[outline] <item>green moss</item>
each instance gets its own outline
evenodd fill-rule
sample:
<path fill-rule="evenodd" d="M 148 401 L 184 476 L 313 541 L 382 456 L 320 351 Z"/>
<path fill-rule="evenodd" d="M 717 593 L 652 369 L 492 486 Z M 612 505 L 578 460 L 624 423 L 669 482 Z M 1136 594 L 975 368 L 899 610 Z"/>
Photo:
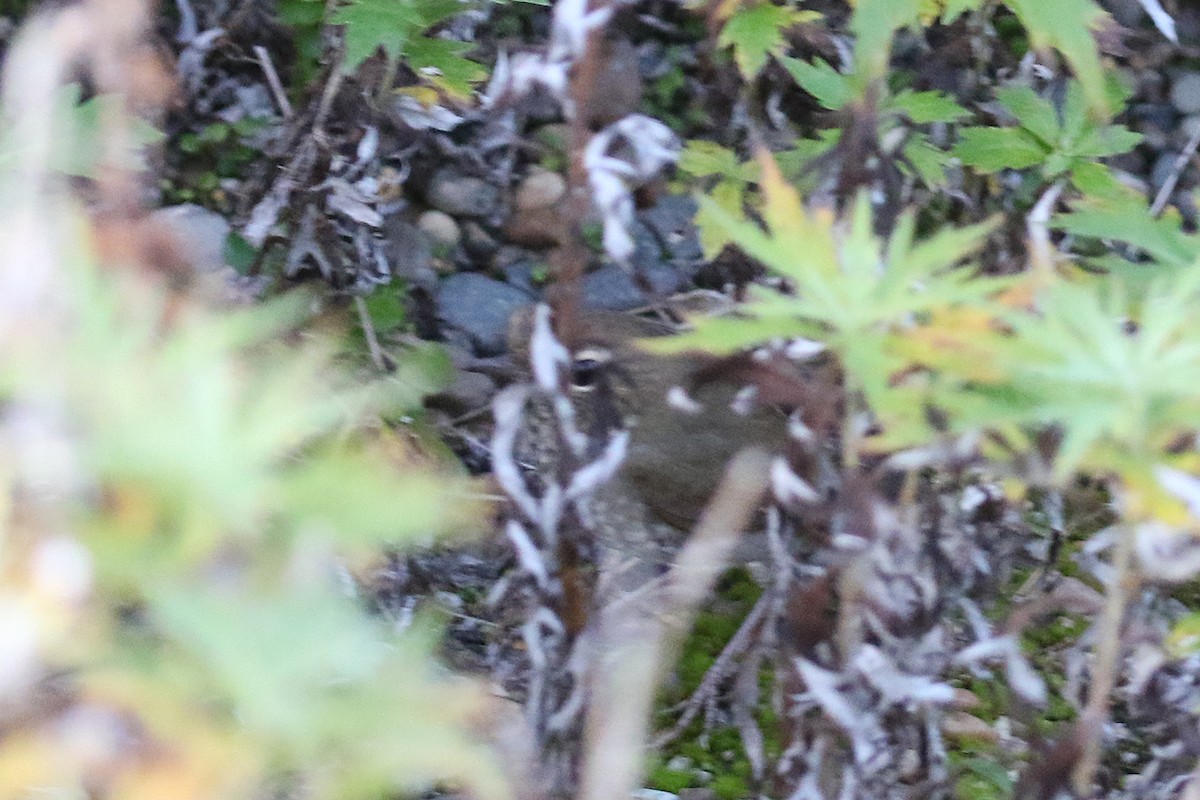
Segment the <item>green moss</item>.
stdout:
<path fill-rule="evenodd" d="M 739 800 L 750 795 L 750 789 L 746 780 L 739 776 L 726 774 L 718 776 L 714 779 L 711 787 L 717 797 L 721 800 Z"/>
<path fill-rule="evenodd" d="M 681 791 L 694 785 L 695 779 L 691 772 L 675 770 L 663 766 L 652 771 L 648 777 L 648 786 L 652 788 L 677 794 Z"/>

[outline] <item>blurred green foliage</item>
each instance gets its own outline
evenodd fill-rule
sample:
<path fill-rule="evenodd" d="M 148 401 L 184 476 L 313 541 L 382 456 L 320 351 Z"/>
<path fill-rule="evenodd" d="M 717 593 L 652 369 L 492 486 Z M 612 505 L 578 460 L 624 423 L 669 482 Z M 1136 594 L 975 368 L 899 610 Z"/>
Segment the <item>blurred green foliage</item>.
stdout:
<path fill-rule="evenodd" d="M 121 106 L 107 101 L 101 126 L 84 106 L 47 97 L 57 110 L 55 147 L 38 149 L 20 124 L 0 130 L 0 225 L 57 232 L 53 262 L 37 262 L 56 291 L 50 303 L 19 335 L 0 339 L 0 647 L 6 666 L 0 672 L 0 795 L 25 797 L 30 786 L 43 793 L 131 798 L 245 798 L 290 786 L 314 798 L 376 798 L 442 781 L 494 800 L 510 796 L 498 766 L 470 729 L 486 698 L 480 686 L 439 673 L 434 654 L 439 631 L 423 619 L 401 635 L 365 613 L 349 590 L 348 571 L 384 546 L 411 545 L 474 524 L 479 508 L 469 484 L 411 452 L 412 445 L 387 427 L 443 377 L 444 356 L 414 349 L 388 381 L 365 382 L 339 367 L 334 344 L 305 329 L 312 298 L 297 293 L 254 307 L 226 308 L 166 285 L 148 265 L 102 263 L 92 243 L 101 235 L 54 171 L 90 175 Z M 0 276 L 15 286 L 38 251 L 10 236 L 0 259 Z M 65 167 L 56 153 L 75 153 Z"/>

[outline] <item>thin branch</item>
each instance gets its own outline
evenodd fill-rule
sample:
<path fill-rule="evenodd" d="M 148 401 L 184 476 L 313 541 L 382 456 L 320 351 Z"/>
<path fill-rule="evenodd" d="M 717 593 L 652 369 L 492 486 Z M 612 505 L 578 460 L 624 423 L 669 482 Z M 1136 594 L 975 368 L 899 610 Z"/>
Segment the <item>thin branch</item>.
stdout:
<path fill-rule="evenodd" d="M 1032 273 L 1046 279 L 1053 274 L 1056 257 L 1056 250 L 1050 238 L 1048 227 L 1051 214 L 1064 187 L 1063 181 L 1059 180 L 1049 187 L 1042 195 L 1027 216 L 1026 223 L 1030 246 L 1030 265 Z"/>
<path fill-rule="evenodd" d="M 294 110 L 287 96 L 286 92 L 267 50 L 260 45 L 254 45 L 253 50 L 260 66 L 266 78 L 274 99 L 280 111 L 285 119 L 291 119 L 294 115 Z"/>
<path fill-rule="evenodd" d="M 1150 209 L 1151 216 L 1157 217 L 1164 209 L 1172 194 L 1183 171 L 1200 146 L 1200 125 L 1197 125 L 1185 146 L 1174 161 L 1170 172 L 1157 193 Z"/>
<path fill-rule="evenodd" d="M 1080 719 L 1080 728 L 1086 738 L 1083 753 L 1072 776 L 1077 793 L 1081 796 L 1089 796 L 1102 751 L 1104 728 L 1109 716 L 1110 697 L 1120 671 L 1121 657 L 1121 628 L 1130 596 L 1137 583 L 1137 577 L 1133 563 L 1136 529 L 1130 525 L 1120 531 L 1114 546 L 1113 563 L 1114 574 L 1106 594 L 1104 611 L 1098 625 L 1098 638 L 1088 693 L 1088 700 Z"/>
<path fill-rule="evenodd" d="M 370 315 L 363 298 L 359 296 L 354 296 L 354 303 L 366 340 L 372 361 L 378 369 L 384 372 L 392 372 L 396 366 L 395 362 L 382 350 Z"/>

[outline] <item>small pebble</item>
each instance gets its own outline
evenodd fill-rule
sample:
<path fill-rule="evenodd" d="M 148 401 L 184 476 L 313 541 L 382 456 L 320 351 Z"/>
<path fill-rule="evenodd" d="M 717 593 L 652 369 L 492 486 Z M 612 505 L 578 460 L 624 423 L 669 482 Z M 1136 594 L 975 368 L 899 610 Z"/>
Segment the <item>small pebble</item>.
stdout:
<path fill-rule="evenodd" d="M 632 800 L 678 800 L 678 795 L 665 791 L 647 788 L 640 788 L 633 791 L 630 796 Z"/>
<path fill-rule="evenodd" d="M 686 756 L 678 755 L 671 758 L 666 765 L 667 769 L 679 772 L 683 772 L 692 768 L 694 761 Z"/>
<path fill-rule="evenodd" d="M 529 175 L 520 183 L 515 196 L 515 205 L 518 210 L 526 211 L 551 207 L 560 201 L 566 192 L 566 183 L 563 177 L 557 173 L 543 170 L 536 170 Z"/>
<path fill-rule="evenodd" d="M 478 372 L 458 370 L 451 385 L 430 397 L 429 402 L 434 407 L 446 409 L 454 413 L 464 413 L 486 406 L 494 395 L 497 387 L 494 381 L 488 376 Z"/>
<path fill-rule="evenodd" d="M 959 711 L 950 711 L 944 718 L 942 722 L 942 731 L 947 738 L 958 741 L 965 739 L 974 739 L 987 742 L 999 742 L 1000 736 L 996 729 L 981 719 L 965 712 Z"/>
<path fill-rule="evenodd" d="M 499 194 L 497 188 L 483 179 L 464 175 L 453 169 L 441 169 L 434 175 L 426 192 L 426 200 L 434 208 L 456 217 L 479 218 L 490 216 L 497 208 L 499 201 Z"/>
<path fill-rule="evenodd" d="M 452 247 L 458 244 L 461 237 L 460 227 L 453 217 L 443 211 L 435 210 L 430 210 L 421 214 L 417 221 L 418 227 L 427 234 L 437 243 Z"/>
<path fill-rule="evenodd" d="M 151 212 L 150 217 L 155 222 L 162 222 L 174 233 L 190 266 L 199 272 L 216 272 L 226 265 L 224 249 L 230 230 L 229 222 L 221 215 L 195 204 L 184 204 L 161 208 Z"/>
<path fill-rule="evenodd" d="M 417 226 L 395 215 L 385 218 L 382 228 L 383 248 L 384 254 L 394 275 L 403 279 L 413 286 L 417 286 L 432 291 L 436 284 L 437 275 L 433 265 L 431 237 Z"/>
<path fill-rule="evenodd" d="M 481 225 L 473 221 L 463 223 L 462 230 L 464 248 L 471 259 L 480 264 L 487 264 L 499 249 L 499 245 L 494 237 Z"/>
<path fill-rule="evenodd" d="M 1178 111 L 1184 114 L 1191 114 L 1200 113 L 1200 73 L 1190 72 L 1183 74 L 1177 78 L 1172 86 L 1170 97 L 1172 103 Z"/>

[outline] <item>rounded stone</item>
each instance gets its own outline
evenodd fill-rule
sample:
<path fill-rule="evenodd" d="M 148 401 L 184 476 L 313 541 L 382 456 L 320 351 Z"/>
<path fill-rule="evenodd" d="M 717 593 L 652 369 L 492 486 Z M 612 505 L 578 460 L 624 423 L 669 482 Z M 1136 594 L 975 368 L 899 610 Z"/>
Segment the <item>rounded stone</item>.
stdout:
<path fill-rule="evenodd" d="M 437 295 L 438 316 L 444 324 L 465 334 L 470 340 L 475 351 L 482 356 L 500 355 L 506 350 L 509 319 L 517 309 L 530 303 L 532 298 L 515 287 L 476 273 L 458 273 L 442 280 Z"/>
<path fill-rule="evenodd" d="M 490 216 L 498 207 L 499 195 L 497 188 L 483 179 L 464 175 L 453 169 L 443 169 L 436 173 L 430 183 L 426 193 L 427 202 L 434 208 L 456 217 L 481 218 Z"/>
<path fill-rule="evenodd" d="M 456 246 L 461 237 L 460 227 L 453 217 L 443 211 L 437 210 L 428 210 L 418 217 L 417 226 L 429 236 L 434 242 L 451 247 Z"/>
<path fill-rule="evenodd" d="M 1200 113 L 1200 73 L 1190 72 L 1180 75 L 1174 82 L 1171 89 L 1171 102 L 1179 112 L 1186 115 Z"/>
<path fill-rule="evenodd" d="M 187 258 L 189 266 L 200 272 L 215 272 L 226 266 L 225 249 L 226 241 L 231 229 L 229 222 L 219 214 L 196 204 L 185 204 L 161 208 L 151 212 L 150 217 L 156 223 L 163 223 L 176 237 L 182 252 Z"/>
<path fill-rule="evenodd" d="M 527 176 L 518 187 L 515 196 L 514 204 L 518 210 L 526 211 L 551 207 L 558 203 L 566 193 L 566 181 L 562 176 L 554 172 L 538 170 Z"/>

